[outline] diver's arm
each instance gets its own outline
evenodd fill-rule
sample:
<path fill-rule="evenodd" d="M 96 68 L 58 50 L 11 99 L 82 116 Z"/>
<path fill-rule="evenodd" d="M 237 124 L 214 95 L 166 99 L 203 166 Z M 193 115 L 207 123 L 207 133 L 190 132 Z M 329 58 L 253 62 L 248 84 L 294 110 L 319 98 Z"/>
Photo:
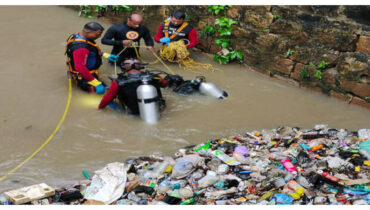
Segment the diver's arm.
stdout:
<path fill-rule="evenodd" d="M 76 71 L 80 73 L 82 77 L 88 81 L 91 81 L 95 79 L 95 77 L 90 73 L 88 68 L 86 66 L 87 59 L 90 51 L 85 48 L 81 48 L 74 51 L 73 52 L 74 66 Z"/>
<path fill-rule="evenodd" d="M 163 36 L 164 38 L 164 35 L 162 31 L 162 25 L 160 25 L 157 33 L 154 38 L 154 39 L 156 42 L 160 42 L 160 40 Z"/>
<path fill-rule="evenodd" d="M 112 27 L 110 27 L 101 40 L 102 44 L 108 45 L 119 46 L 123 46 L 123 45 L 122 41 L 118 40 L 113 40 L 115 32 L 115 29 L 113 25 Z"/>
<path fill-rule="evenodd" d="M 117 81 L 113 81 L 111 84 L 111 85 L 106 95 L 105 94 L 101 101 L 98 107 L 98 109 L 102 109 L 106 107 L 109 103 L 113 101 L 113 100 L 116 96 L 118 92 L 118 86 L 116 82 Z"/>
<path fill-rule="evenodd" d="M 189 48 L 193 47 L 198 44 L 198 40 L 197 31 L 194 29 L 193 29 L 189 32 L 188 37 L 190 42 L 187 46 L 186 44 L 186 47 Z"/>

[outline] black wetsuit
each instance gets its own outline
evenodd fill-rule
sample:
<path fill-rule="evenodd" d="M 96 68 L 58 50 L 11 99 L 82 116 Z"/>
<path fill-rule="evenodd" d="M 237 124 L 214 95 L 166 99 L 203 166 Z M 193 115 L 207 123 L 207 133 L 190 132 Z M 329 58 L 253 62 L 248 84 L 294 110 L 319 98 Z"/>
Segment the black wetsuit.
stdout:
<path fill-rule="evenodd" d="M 130 28 L 125 21 L 124 23 L 114 25 L 109 28 L 102 39 L 102 44 L 109 45 L 114 45 L 111 53 L 117 55 L 124 47 L 122 41 L 125 40 L 131 40 L 135 42 L 135 45 L 140 46 L 140 38 L 144 38 L 146 46 L 154 46 L 154 43 L 149 31 L 145 26 L 141 25 L 137 28 Z M 119 64 L 126 58 L 137 58 L 137 56 L 134 48 L 128 47 L 119 57 L 117 64 Z M 138 35 L 134 35 L 136 31 Z M 126 36 L 132 36 L 130 38 Z M 139 48 L 138 49 L 139 52 Z"/>
<path fill-rule="evenodd" d="M 115 80 L 118 85 L 118 92 L 117 96 L 121 104 L 126 110 L 127 113 L 129 114 L 136 115 L 140 115 L 139 111 L 137 93 L 137 89 L 142 83 L 141 78 L 142 74 L 129 75 L 119 74 L 119 79 Z M 153 79 L 148 83 L 154 86 L 157 90 L 158 98 L 156 99 L 160 102 L 160 106 L 161 110 L 165 105 L 165 102 L 162 97 L 162 94 L 160 88 L 160 80 L 158 79 Z"/>

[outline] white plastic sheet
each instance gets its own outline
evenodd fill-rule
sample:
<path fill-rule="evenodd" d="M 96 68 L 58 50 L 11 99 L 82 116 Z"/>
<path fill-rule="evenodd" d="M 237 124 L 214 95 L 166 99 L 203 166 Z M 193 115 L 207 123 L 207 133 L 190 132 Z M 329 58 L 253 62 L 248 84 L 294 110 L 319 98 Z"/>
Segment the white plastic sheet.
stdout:
<path fill-rule="evenodd" d="M 119 198 L 123 193 L 125 188 L 126 182 L 127 172 L 127 168 L 124 163 L 115 162 L 107 165 L 102 169 L 95 171 L 95 175 L 93 176 L 91 185 L 86 189 L 84 198 L 90 200 L 94 200 L 104 202 L 104 204 L 109 204 L 113 202 Z"/>

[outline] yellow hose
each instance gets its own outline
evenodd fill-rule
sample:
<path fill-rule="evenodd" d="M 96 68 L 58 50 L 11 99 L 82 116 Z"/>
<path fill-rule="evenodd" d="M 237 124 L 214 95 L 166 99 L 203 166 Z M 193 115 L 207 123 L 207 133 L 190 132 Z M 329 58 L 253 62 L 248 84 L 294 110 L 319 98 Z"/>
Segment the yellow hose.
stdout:
<path fill-rule="evenodd" d="M 71 101 L 72 95 L 72 81 L 70 77 L 69 79 L 69 93 L 67 103 L 62 117 L 57 126 L 52 133 L 44 143 L 33 153 L 28 157 L 21 163 L 13 169 L 11 170 L 3 176 L 1 177 L 0 182 L 4 181 L 8 176 L 16 171 L 30 160 L 48 144 L 53 138 L 60 128 L 65 119 L 69 109 Z"/>

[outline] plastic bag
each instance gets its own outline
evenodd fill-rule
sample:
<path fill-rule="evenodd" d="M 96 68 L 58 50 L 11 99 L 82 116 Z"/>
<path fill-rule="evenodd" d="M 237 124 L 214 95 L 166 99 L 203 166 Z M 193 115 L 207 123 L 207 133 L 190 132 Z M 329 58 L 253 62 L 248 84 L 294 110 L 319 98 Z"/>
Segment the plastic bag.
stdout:
<path fill-rule="evenodd" d="M 359 129 L 358 132 L 359 139 L 364 140 L 369 139 L 370 137 L 370 129 Z"/>
<path fill-rule="evenodd" d="M 126 182 L 127 170 L 124 163 L 114 162 L 116 163 L 111 163 L 107 165 L 102 169 L 95 171 L 95 174 L 92 179 L 91 185 L 86 189 L 84 198 L 90 200 L 94 200 L 104 202 L 104 204 L 109 204 L 116 200 L 123 194 L 125 187 Z"/>
<path fill-rule="evenodd" d="M 173 168 L 171 176 L 172 177 L 176 179 L 180 179 L 187 176 L 195 170 L 195 166 L 197 166 L 200 162 L 204 160 L 205 159 L 197 155 L 189 155 L 178 159 Z"/>
<path fill-rule="evenodd" d="M 277 194 L 275 194 L 271 199 L 271 200 L 275 200 L 275 201 L 279 206 L 279 204 L 282 205 L 287 205 L 292 204 L 293 200 L 294 200 L 291 196 L 281 193 Z"/>

